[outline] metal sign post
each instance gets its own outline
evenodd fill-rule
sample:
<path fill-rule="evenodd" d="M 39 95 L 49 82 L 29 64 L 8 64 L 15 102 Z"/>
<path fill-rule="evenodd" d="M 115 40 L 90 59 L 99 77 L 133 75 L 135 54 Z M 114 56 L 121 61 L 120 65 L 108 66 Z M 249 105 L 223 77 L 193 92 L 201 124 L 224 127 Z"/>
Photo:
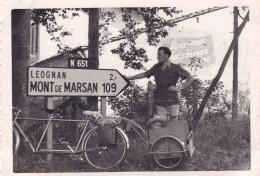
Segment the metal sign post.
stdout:
<path fill-rule="evenodd" d="M 101 97 L 101 113 L 104 118 L 106 115 L 106 97 Z"/>
<path fill-rule="evenodd" d="M 51 150 L 52 148 L 53 150 L 53 124 L 51 121 L 47 130 L 47 149 Z M 53 109 L 54 107 L 54 102 L 53 97 L 47 97 L 47 108 L 49 109 Z M 54 156 L 50 153 L 51 154 L 47 154 L 47 161 L 51 161 L 52 160 L 52 156 Z M 52 115 L 49 115 L 49 119 L 50 117 Z"/>

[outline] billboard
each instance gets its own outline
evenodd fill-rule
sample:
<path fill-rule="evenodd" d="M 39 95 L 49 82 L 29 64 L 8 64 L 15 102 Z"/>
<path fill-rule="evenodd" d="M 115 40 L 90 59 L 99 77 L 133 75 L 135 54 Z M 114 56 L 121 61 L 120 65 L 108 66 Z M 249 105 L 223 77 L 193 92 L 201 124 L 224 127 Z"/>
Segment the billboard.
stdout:
<path fill-rule="evenodd" d="M 212 36 L 211 34 L 206 36 L 197 38 L 176 37 L 167 39 L 163 42 L 163 45 L 169 47 L 172 52 L 172 54 L 171 59 L 175 62 L 184 63 L 186 64 L 190 62 L 190 59 L 195 57 L 200 59 L 201 60 L 201 64 L 202 66 L 206 66 L 211 64 L 215 62 L 215 57 L 213 56 L 214 48 L 213 43 Z"/>

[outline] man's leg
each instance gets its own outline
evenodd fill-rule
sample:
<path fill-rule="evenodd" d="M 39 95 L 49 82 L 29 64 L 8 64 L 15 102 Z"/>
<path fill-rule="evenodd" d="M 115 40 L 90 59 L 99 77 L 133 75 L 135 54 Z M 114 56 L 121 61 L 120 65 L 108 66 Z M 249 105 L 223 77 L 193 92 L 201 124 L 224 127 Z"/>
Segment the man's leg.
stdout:
<path fill-rule="evenodd" d="M 168 109 L 169 114 L 173 120 L 178 120 L 179 113 L 179 109 L 180 105 L 176 104 L 177 105 L 173 105 L 167 106 L 167 111 Z"/>
<path fill-rule="evenodd" d="M 167 120 L 168 111 L 166 107 L 162 106 L 156 106 L 156 109 L 157 115 L 166 120 Z"/>

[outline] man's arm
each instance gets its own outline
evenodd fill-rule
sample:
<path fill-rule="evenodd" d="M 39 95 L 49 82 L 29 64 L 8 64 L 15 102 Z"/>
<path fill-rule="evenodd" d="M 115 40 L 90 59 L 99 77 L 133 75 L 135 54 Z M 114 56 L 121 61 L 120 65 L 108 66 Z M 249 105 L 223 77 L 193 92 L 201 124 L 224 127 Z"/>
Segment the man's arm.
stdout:
<path fill-rule="evenodd" d="M 141 73 L 133 76 L 125 77 L 130 80 L 141 79 L 146 77 L 145 72 Z"/>
<path fill-rule="evenodd" d="M 188 76 L 186 81 L 181 87 L 171 86 L 167 89 L 173 91 L 181 91 L 181 90 L 186 88 L 190 86 L 191 84 L 195 79 L 193 76 L 189 75 Z"/>
<path fill-rule="evenodd" d="M 195 79 L 193 76 L 189 75 L 187 78 L 186 82 L 184 83 L 180 89 L 181 90 L 186 88 L 190 86 L 191 84 Z"/>

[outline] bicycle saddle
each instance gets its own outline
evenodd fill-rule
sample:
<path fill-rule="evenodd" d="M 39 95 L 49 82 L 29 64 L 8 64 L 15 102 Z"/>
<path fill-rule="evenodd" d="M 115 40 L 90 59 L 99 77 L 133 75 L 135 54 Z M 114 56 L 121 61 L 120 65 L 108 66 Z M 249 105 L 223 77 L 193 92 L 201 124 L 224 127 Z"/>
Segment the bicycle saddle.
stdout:
<path fill-rule="evenodd" d="M 159 117 L 158 116 L 154 116 L 154 117 L 150 119 L 146 122 L 146 126 L 148 127 L 152 127 L 150 126 L 155 122 L 161 122 L 162 123 L 162 127 L 168 126 L 167 125 L 167 120 Z"/>
<path fill-rule="evenodd" d="M 92 116 L 96 119 L 100 119 L 98 118 L 102 117 L 101 113 L 97 111 L 83 111 L 83 114 L 87 116 Z"/>

